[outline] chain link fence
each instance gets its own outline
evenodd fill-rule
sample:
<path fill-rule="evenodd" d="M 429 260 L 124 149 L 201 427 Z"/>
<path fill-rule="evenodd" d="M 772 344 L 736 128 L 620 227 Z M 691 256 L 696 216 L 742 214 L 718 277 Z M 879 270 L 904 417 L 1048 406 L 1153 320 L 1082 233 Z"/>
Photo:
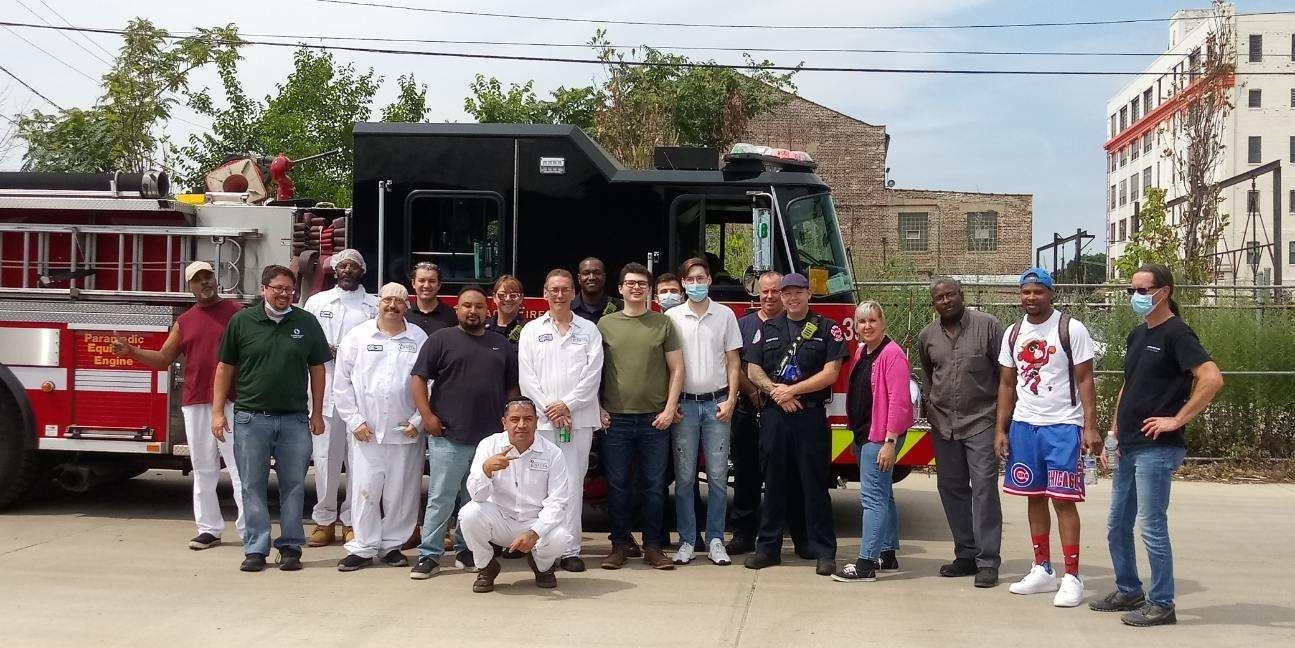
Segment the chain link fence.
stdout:
<path fill-rule="evenodd" d="M 1278 286 L 1180 286 L 1174 295 L 1182 314 L 1224 373 L 1225 385 L 1208 410 L 1189 426 L 1187 437 L 1190 457 L 1253 460 L 1295 458 L 1295 308 L 1286 300 L 1273 298 L 1281 292 Z M 1092 335 L 1097 353 L 1098 429 L 1106 430 L 1111 422 L 1115 397 L 1123 381 L 1122 369 L 1127 336 L 1141 321 L 1130 309 L 1124 284 L 1056 284 L 1054 304 L 1085 324 Z M 916 345 L 919 331 L 936 317 L 931 306 L 929 284 L 917 282 L 857 282 L 858 299 L 879 301 L 887 312 L 888 334 L 908 351 L 918 372 Z M 1016 285 L 963 283 L 966 306 L 994 314 L 1007 327 L 1021 315 Z"/>

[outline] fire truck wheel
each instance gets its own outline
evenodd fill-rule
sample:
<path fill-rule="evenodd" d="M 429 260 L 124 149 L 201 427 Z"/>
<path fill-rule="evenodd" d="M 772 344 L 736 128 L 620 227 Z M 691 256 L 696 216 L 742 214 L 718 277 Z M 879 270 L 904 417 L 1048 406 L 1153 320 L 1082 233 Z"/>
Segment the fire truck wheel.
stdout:
<path fill-rule="evenodd" d="M 6 390 L 0 388 L 0 510 L 20 501 L 31 489 L 36 482 L 39 473 L 40 461 L 37 452 L 26 449 L 23 436 L 27 432 L 22 429 L 18 406 L 12 395 Z"/>

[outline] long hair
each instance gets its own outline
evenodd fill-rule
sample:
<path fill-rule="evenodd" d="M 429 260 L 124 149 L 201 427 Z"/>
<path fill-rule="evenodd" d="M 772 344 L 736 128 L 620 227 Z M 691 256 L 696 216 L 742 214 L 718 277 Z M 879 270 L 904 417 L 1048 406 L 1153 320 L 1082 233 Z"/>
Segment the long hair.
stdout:
<path fill-rule="evenodd" d="M 1155 263 L 1149 263 L 1143 265 L 1136 270 L 1135 274 L 1144 272 L 1152 275 L 1155 288 L 1167 287 L 1169 291 L 1168 301 L 1171 312 L 1176 316 L 1180 315 L 1179 306 L 1173 298 L 1175 292 L 1175 287 L 1174 278 L 1171 270 L 1166 265 Z"/>

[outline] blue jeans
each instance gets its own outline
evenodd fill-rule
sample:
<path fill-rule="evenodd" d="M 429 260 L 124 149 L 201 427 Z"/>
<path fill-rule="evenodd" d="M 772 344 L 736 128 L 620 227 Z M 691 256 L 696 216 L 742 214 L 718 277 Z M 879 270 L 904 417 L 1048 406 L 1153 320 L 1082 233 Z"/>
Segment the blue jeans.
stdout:
<path fill-rule="evenodd" d="M 306 413 L 256 413 L 236 410 L 233 417 L 235 461 L 240 475 L 245 525 L 243 540 L 245 554 L 268 556 L 271 546 L 271 526 L 268 507 L 269 461 L 274 458 L 280 498 L 280 537 L 274 541 L 274 548 L 300 550 L 306 539 L 302 519 L 304 500 L 304 481 L 311 458 L 312 443 L 308 425 L 309 419 Z"/>
<path fill-rule="evenodd" d="M 476 449 L 475 445 L 457 443 L 443 437 L 428 436 L 429 482 L 427 504 L 421 530 L 421 542 L 418 549 L 419 557 L 427 556 L 438 558 L 444 554 L 444 537 L 449 520 L 455 509 L 456 500 L 460 506 L 469 500 L 466 488 L 466 480 Z M 466 550 L 467 546 L 460 529 L 456 528 L 454 543 L 456 553 Z"/>
<path fill-rule="evenodd" d="M 612 413 L 611 424 L 602 437 L 602 462 L 609 489 L 608 500 L 610 531 L 609 538 L 614 546 L 628 546 L 634 542 L 631 534 L 633 494 L 631 488 L 631 477 L 637 472 L 642 490 L 643 547 L 660 550 L 669 542 L 664 529 L 665 475 L 670 453 L 670 432 L 651 427 L 656 414 L 618 414 Z"/>
<path fill-rule="evenodd" d="M 1112 490 L 1112 503 L 1108 521 L 1108 544 L 1118 590 L 1134 597 L 1144 591 L 1139 577 L 1133 539 L 1134 520 L 1139 524 L 1151 572 L 1151 587 L 1145 598 L 1150 602 L 1171 609 L 1174 605 L 1174 587 L 1172 549 L 1168 532 L 1167 513 L 1173 473 L 1184 461 L 1186 448 L 1164 445 L 1154 445 L 1122 451 L 1115 468 Z"/>
<path fill-rule="evenodd" d="M 892 551 L 898 549 L 898 510 L 893 495 L 892 470 L 880 471 L 877 465 L 877 457 L 884 444 L 877 442 L 869 442 L 855 448 L 860 470 L 860 499 L 862 507 L 862 532 L 859 559 L 878 561 L 882 551 Z M 896 449 L 903 446 L 905 435 L 900 435 L 895 442 Z"/>
<path fill-rule="evenodd" d="M 706 518 L 706 540 L 707 544 L 716 539 L 723 540 L 727 506 L 727 485 L 730 435 L 730 424 L 716 419 L 718 401 L 701 401 L 685 400 L 680 403 L 683 419 L 672 426 L 677 528 L 681 542 L 694 542 L 697 535 L 696 511 L 694 507 L 693 494 L 697 479 L 699 443 L 704 449 L 708 482 L 708 496 Z"/>

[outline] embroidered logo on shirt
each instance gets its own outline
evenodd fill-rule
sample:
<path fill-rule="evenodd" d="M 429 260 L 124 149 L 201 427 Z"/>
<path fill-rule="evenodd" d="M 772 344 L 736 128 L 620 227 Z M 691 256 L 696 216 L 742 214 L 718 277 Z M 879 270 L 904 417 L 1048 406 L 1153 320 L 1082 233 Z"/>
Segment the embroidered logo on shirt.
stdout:
<path fill-rule="evenodd" d="M 399 351 L 404 352 L 418 352 L 418 347 L 415 343 L 411 342 L 401 342 L 399 345 Z"/>
<path fill-rule="evenodd" d="M 830 331 L 832 336 L 835 341 L 840 342 L 844 340 L 844 333 L 839 325 L 833 325 Z"/>
<path fill-rule="evenodd" d="M 533 458 L 529 460 L 529 469 L 546 473 L 549 469 L 549 461 L 543 459 Z"/>
<path fill-rule="evenodd" d="M 588 343 L 588 336 L 581 334 L 572 334 L 570 337 L 571 343 L 579 345 L 583 345 Z"/>
<path fill-rule="evenodd" d="M 537 342 L 551 342 L 554 338 L 553 334 L 549 333 L 545 333 L 537 336 Z"/>
<path fill-rule="evenodd" d="M 332 319 L 333 315 L 332 311 L 328 311 L 320 311 L 319 317 L 323 319 Z"/>
<path fill-rule="evenodd" d="M 304 337 L 300 330 L 301 329 L 294 328 L 291 334 L 292 339 L 301 339 Z"/>
<path fill-rule="evenodd" d="M 761 340 L 761 332 L 758 328 L 752 340 L 752 343 L 759 343 Z"/>
<path fill-rule="evenodd" d="M 373 352 L 380 352 L 384 349 L 382 344 L 367 344 L 367 350 Z"/>

